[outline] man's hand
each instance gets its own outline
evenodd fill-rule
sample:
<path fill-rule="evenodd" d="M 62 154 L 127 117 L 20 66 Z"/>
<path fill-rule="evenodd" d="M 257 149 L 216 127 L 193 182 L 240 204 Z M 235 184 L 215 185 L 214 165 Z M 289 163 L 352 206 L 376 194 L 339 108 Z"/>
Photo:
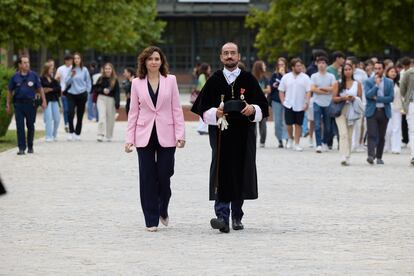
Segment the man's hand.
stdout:
<path fill-rule="evenodd" d="M 6 110 L 7 114 L 10 114 L 11 112 L 10 104 L 7 103 L 6 106 Z"/>
<path fill-rule="evenodd" d="M 44 111 L 47 107 L 47 103 L 44 99 L 42 102 L 42 108 Z"/>
<path fill-rule="evenodd" d="M 376 85 L 379 86 L 381 82 L 381 77 L 378 75 L 376 75 L 375 80 Z"/>
<path fill-rule="evenodd" d="M 304 108 L 304 112 L 305 110 L 306 112 L 309 107 L 309 103 L 305 102 Z"/>
<path fill-rule="evenodd" d="M 224 116 L 224 112 L 222 108 L 218 107 L 220 108 L 217 108 L 216 114 L 217 118 L 220 118 Z"/>
<path fill-rule="evenodd" d="M 126 153 L 129 153 L 133 151 L 133 149 L 134 145 L 130 143 L 126 143 L 124 149 Z"/>
<path fill-rule="evenodd" d="M 253 105 L 246 105 L 246 107 L 240 112 L 244 115 L 248 117 L 249 116 L 253 115 L 255 112 L 255 107 L 254 109 Z"/>

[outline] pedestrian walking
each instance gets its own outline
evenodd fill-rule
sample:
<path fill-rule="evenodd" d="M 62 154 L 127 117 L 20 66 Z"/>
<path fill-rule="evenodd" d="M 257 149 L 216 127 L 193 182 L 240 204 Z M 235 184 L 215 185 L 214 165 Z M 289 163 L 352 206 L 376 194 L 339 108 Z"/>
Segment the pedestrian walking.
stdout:
<path fill-rule="evenodd" d="M 409 69 L 403 74 L 400 85 L 400 90 L 401 96 L 404 100 L 403 108 L 407 118 L 409 138 L 411 151 L 411 159 L 410 163 L 414 166 L 414 67 Z"/>
<path fill-rule="evenodd" d="M 36 93 L 40 94 L 43 109 L 46 109 L 47 104 L 44 92 L 41 84 L 40 79 L 36 73 L 30 70 L 30 59 L 26 56 L 21 56 L 17 59 L 18 71 L 13 76 L 9 82 L 8 87 L 8 91 L 6 101 L 6 112 L 10 114 L 11 112 L 11 100 L 13 101 L 16 124 L 18 147 L 18 155 L 24 155 L 27 148 L 29 153 L 34 153 L 33 144 L 35 130 L 35 126 L 34 124 L 36 115 L 35 102 L 34 103 Z M 25 124 L 27 128 L 27 143 L 26 141 Z"/>
<path fill-rule="evenodd" d="M 132 81 L 135 77 L 135 73 L 133 68 L 131 67 L 126 67 L 123 72 L 123 75 L 125 79 L 122 84 L 122 87 L 125 93 L 126 101 L 125 110 L 128 117 L 130 106 L 131 98 L 130 100 L 131 92 Z"/>
<path fill-rule="evenodd" d="M 341 161 L 341 165 L 346 166 L 350 165 L 350 161 L 353 131 L 355 123 L 363 114 L 363 108 L 361 99 L 362 95 L 362 85 L 353 79 L 353 68 L 351 64 L 345 64 L 342 70 L 341 83 L 335 82 L 332 99 L 336 103 L 342 103 L 342 109 L 340 114 L 341 115 L 335 118 L 339 134 L 339 150 L 342 157 Z"/>
<path fill-rule="evenodd" d="M 401 132 L 403 104 L 402 98 L 400 92 L 399 81 L 397 71 L 395 67 L 391 65 L 386 71 L 385 76 L 392 80 L 394 83 L 394 100 L 391 104 L 392 116 L 388 123 L 385 140 L 385 147 L 384 152 L 390 152 L 394 154 L 401 154 Z"/>
<path fill-rule="evenodd" d="M 43 88 L 45 95 L 47 103 L 47 107 L 44 111 L 44 119 L 46 136 L 45 139 L 46 142 L 50 142 L 57 141 L 57 134 L 59 126 L 60 120 L 60 112 L 59 99 L 61 95 L 61 88 L 59 83 L 53 76 L 54 71 L 54 67 L 49 63 L 45 63 L 41 75 L 41 84 Z"/>
<path fill-rule="evenodd" d="M 284 116 L 284 109 L 283 105 L 280 100 L 278 87 L 282 78 L 287 72 L 288 67 L 286 58 L 280 57 L 277 61 L 275 68 L 275 70 L 272 74 L 270 79 L 269 84 L 271 88 L 271 93 L 270 93 L 272 112 L 275 129 L 275 135 L 278 141 L 278 148 L 283 148 L 284 146 L 283 141 L 287 141 L 288 138 Z"/>
<path fill-rule="evenodd" d="M 392 112 L 390 104 L 394 99 L 394 82 L 384 76 L 384 72 L 385 66 L 383 62 L 376 62 L 374 66 L 375 76 L 366 80 L 364 83 L 364 87 L 366 95 L 367 103 L 365 115 L 367 119 L 368 143 L 368 154 L 367 161 L 369 164 L 373 164 L 375 158 L 377 164 L 384 164 L 382 158 L 385 141 L 385 137 L 388 121 L 392 117 Z"/>
<path fill-rule="evenodd" d="M 248 199 L 252 200 L 258 198 L 256 163 L 256 138 L 255 131 L 257 122 L 268 116 L 268 104 L 259 84 L 253 75 L 239 68 L 240 55 L 238 46 L 234 43 L 229 42 L 222 45 L 220 59 L 225 68 L 217 71 L 209 78 L 193 106 L 191 111 L 202 117 L 209 126 L 209 137 L 212 150 L 212 160 L 210 168 L 210 199 L 215 201 L 214 207 L 216 218 L 211 219 L 210 224 L 212 228 L 228 234 L 230 230 L 229 221 L 231 215 L 233 231 L 245 229 L 242 220 L 244 213 L 242 209 L 244 201 Z"/>
<path fill-rule="evenodd" d="M 110 63 L 106 63 L 103 68 L 103 75 L 97 81 L 95 88 L 95 93 L 97 93 L 97 106 L 99 118 L 98 123 L 98 134 L 97 141 L 102 142 L 105 137 L 108 142 L 113 138 L 113 133 L 116 117 L 117 110 L 119 110 L 120 104 L 120 93 L 119 84 L 116 73 L 112 64 Z"/>
<path fill-rule="evenodd" d="M 266 97 L 267 98 L 271 92 L 269 81 L 266 76 L 266 65 L 262 60 L 258 60 L 253 64 L 252 73 L 258 82 L 262 90 L 262 92 Z M 267 134 L 267 117 L 264 117 L 259 123 L 258 121 L 259 134 L 260 138 L 259 143 L 260 143 L 260 147 L 265 147 L 266 138 Z"/>
<path fill-rule="evenodd" d="M 198 72 L 198 80 L 196 88 L 197 93 L 199 94 L 202 89 L 207 81 L 211 74 L 211 67 L 210 65 L 206 63 L 202 63 L 199 67 Z M 199 124 L 198 122 L 197 132 L 201 135 L 208 134 L 208 124 L 204 123 L 204 122 L 200 116 L 199 118 Z"/>
<path fill-rule="evenodd" d="M 79 141 L 81 133 L 83 116 L 85 111 L 85 105 L 92 86 L 91 83 L 91 79 L 87 68 L 83 66 L 82 58 L 80 53 L 74 53 L 74 57 L 71 72 L 67 75 L 66 80 L 66 86 L 71 86 L 68 89 L 66 96 L 68 97 L 69 119 L 69 132 L 67 136 L 67 141 L 73 141 L 71 140 Z M 75 110 L 77 120 L 75 129 L 74 122 Z"/>
<path fill-rule="evenodd" d="M 297 151 L 302 151 L 303 149 L 299 144 L 302 133 L 302 127 L 305 111 L 309 108 L 311 84 L 310 78 L 303 72 L 303 62 L 298 58 L 291 59 L 291 72 L 284 75 L 279 86 L 279 96 L 285 108 L 285 122 L 287 126 L 288 137 L 288 142 L 286 148 L 291 149 L 293 145 L 293 138 L 295 143 L 294 148 Z M 293 128 L 296 130 L 293 136 Z"/>
<path fill-rule="evenodd" d="M 185 128 L 183 112 L 181 107 L 176 76 L 168 74 L 168 65 L 166 57 L 159 47 L 152 46 L 143 50 L 138 58 L 138 77 L 132 81 L 131 98 L 131 108 L 129 113 L 125 149 L 127 153 L 132 152 L 135 146 L 138 154 L 140 197 L 146 225 L 148 231 L 153 232 L 158 230 L 159 221 L 167 227 L 169 221 L 168 208 L 171 196 L 170 179 L 174 172 L 174 158 L 176 147 L 181 148 L 185 146 Z"/>
<path fill-rule="evenodd" d="M 315 127 L 316 147 L 316 152 L 321 153 L 322 151 L 326 151 L 328 147 L 327 144 L 332 138 L 332 127 L 331 118 L 328 113 L 328 107 L 332 100 L 332 94 L 334 85 L 336 81 L 335 76 L 332 74 L 327 72 L 327 67 L 328 61 L 327 57 L 321 56 L 316 61 L 318 68 L 318 72 L 311 76 L 311 90 L 313 94 L 313 110 Z M 323 128 L 323 134 L 321 133 Z"/>
<path fill-rule="evenodd" d="M 66 97 L 67 93 L 66 78 L 70 73 L 72 68 L 73 60 L 73 56 L 70 54 L 66 54 L 64 58 L 64 64 L 59 67 L 58 68 L 55 76 L 56 80 L 60 82 L 61 92 L 61 98 L 63 114 L 64 122 L 65 132 L 69 133 L 69 110 L 67 96 Z"/>

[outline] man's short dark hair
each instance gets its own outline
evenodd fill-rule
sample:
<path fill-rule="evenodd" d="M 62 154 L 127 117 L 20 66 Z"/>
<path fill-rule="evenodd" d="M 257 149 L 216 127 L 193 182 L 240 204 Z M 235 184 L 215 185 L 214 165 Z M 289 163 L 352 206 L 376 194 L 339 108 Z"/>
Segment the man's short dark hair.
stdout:
<path fill-rule="evenodd" d="M 319 56 L 318 58 L 317 56 L 316 63 L 320 63 L 318 62 L 323 61 L 327 64 L 328 64 L 328 58 L 325 56 Z"/>
<path fill-rule="evenodd" d="M 345 59 L 346 57 L 344 53 L 340 51 L 336 51 L 332 53 L 332 57 L 333 61 L 336 61 L 337 58 L 343 58 Z"/>
<path fill-rule="evenodd" d="M 382 61 L 378 61 L 374 63 L 377 64 L 381 64 L 383 69 L 385 69 L 385 63 Z"/>
<path fill-rule="evenodd" d="M 347 56 L 347 60 L 348 60 L 354 65 L 358 65 L 359 61 L 357 58 L 358 57 L 353 56 L 349 56 L 348 58 Z"/>
<path fill-rule="evenodd" d="M 73 56 L 70 54 L 65 54 L 64 59 L 65 61 L 69 60 L 73 60 Z"/>
<path fill-rule="evenodd" d="M 301 63 L 303 66 L 303 61 L 299 58 L 293 58 L 290 63 L 292 68 L 293 67 L 298 63 Z"/>
<path fill-rule="evenodd" d="M 21 64 L 22 63 L 22 59 L 25 58 L 29 59 L 29 56 L 27 55 L 22 55 L 18 56 L 18 57 L 16 61 L 16 64 Z"/>
<path fill-rule="evenodd" d="M 411 66 L 410 65 L 411 61 L 409 57 L 405 56 L 406 57 L 402 57 L 400 60 L 401 64 L 405 67 Z"/>
<path fill-rule="evenodd" d="M 325 56 L 323 57 L 328 57 L 328 56 L 327 52 L 321 49 L 315 49 L 313 50 L 312 51 L 312 55 L 314 60 L 316 61 L 319 58 L 317 57 Z"/>

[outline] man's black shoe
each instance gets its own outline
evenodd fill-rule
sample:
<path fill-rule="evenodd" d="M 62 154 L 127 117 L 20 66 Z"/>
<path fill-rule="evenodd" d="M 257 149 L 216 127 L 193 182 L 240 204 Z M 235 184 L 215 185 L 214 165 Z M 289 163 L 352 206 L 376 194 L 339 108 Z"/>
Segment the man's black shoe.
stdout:
<path fill-rule="evenodd" d="M 412 158 L 410 164 L 414 166 L 414 158 Z"/>
<path fill-rule="evenodd" d="M 225 233 L 229 233 L 230 229 L 228 224 L 225 223 L 224 219 L 220 218 L 212 218 L 210 222 L 211 226 L 213 229 L 217 229 L 221 232 Z"/>
<path fill-rule="evenodd" d="M 367 161 L 369 164 L 373 164 L 374 162 L 374 158 L 370 156 L 368 156 Z"/>
<path fill-rule="evenodd" d="M 232 222 L 232 226 L 233 230 L 242 230 L 244 229 L 244 225 L 242 223 L 240 219 L 233 219 Z"/>
<path fill-rule="evenodd" d="M 25 155 L 25 151 L 23 150 L 19 150 L 17 153 L 17 155 Z"/>
<path fill-rule="evenodd" d="M 28 151 L 29 154 L 33 154 L 34 152 L 33 148 L 29 148 Z"/>

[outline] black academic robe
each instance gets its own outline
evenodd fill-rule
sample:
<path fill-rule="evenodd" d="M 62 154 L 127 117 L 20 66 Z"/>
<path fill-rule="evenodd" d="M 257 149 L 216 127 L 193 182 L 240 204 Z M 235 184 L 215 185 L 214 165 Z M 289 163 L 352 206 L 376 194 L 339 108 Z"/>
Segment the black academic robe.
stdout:
<path fill-rule="evenodd" d="M 209 125 L 209 138 L 212 151 L 212 160 L 210 168 L 210 200 L 228 201 L 244 199 L 256 199 L 258 196 L 256 164 L 256 135 L 255 133 L 256 123 L 252 122 L 254 115 L 247 117 L 239 113 L 233 113 L 226 116 L 229 125 L 226 130 L 220 131 L 217 126 Z M 221 100 L 221 95 L 224 94 L 224 102 L 232 99 L 232 87 L 227 83 L 222 70 L 217 70 L 207 81 L 192 108 L 192 112 L 196 113 L 202 117 L 204 112 L 213 107 L 219 107 Z M 244 92 L 245 101 L 249 104 L 253 104 L 258 105 L 261 109 L 263 117 L 268 117 L 269 113 L 267 100 L 260 87 L 257 81 L 250 72 L 242 71 L 233 84 L 233 94 L 235 99 L 240 99 L 242 88 Z"/>

